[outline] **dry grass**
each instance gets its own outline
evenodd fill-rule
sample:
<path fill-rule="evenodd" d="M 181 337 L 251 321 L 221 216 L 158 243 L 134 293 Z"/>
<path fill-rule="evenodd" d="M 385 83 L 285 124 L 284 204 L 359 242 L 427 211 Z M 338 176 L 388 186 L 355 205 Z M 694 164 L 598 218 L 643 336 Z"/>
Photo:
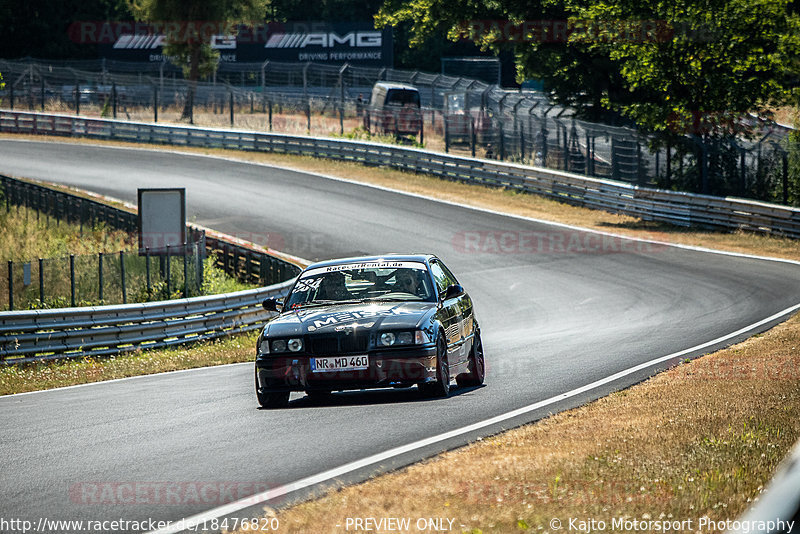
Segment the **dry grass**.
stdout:
<path fill-rule="evenodd" d="M 220 149 L 168 148 L 158 145 L 58 139 L 62 142 L 100 144 L 148 148 L 173 152 L 205 154 L 239 160 L 283 166 L 391 188 L 488 209 L 628 236 L 729 251 L 800 260 L 800 248 L 795 240 L 780 237 L 740 231 L 730 233 L 678 227 L 663 223 L 649 222 L 633 217 L 573 206 L 537 196 L 506 190 L 443 180 L 425 175 L 365 166 L 353 163 L 332 161 L 304 156 L 246 152 Z M 47 139 L 38 136 L 0 135 L 4 138 L 25 138 L 40 141 Z"/>
<path fill-rule="evenodd" d="M 698 530 L 700 517 L 722 520 L 737 517 L 767 484 L 776 466 L 800 434 L 800 315 L 762 335 L 660 374 L 639 385 L 578 408 L 444 454 L 434 459 L 349 487 L 331 491 L 326 497 L 277 512 L 283 532 L 342 533 L 348 518 L 385 517 L 422 518 L 449 518 L 456 532 L 553 532 L 550 520 L 559 519 L 566 530 L 570 519 L 606 521 L 607 531 L 624 530 L 611 528 L 614 517 L 644 520 L 693 520 L 692 532 Z"/>
<path fill-rule="evenodd" d="M 95 254 L 99 252 L 112 252 L 136 250 L 138 246 L 135 236 L 122 231 L 110 229 L 101 224 L 92 228 L 59 221 L 35 210 L 23 207 L 13 206 L 7 212 L 4 204 L 0 204 L 0 226 L 3 230 L 0 240 L 0 261 L 30 261 L 40 258 L 52 258 L 66 256 L 70 254 Z"/>

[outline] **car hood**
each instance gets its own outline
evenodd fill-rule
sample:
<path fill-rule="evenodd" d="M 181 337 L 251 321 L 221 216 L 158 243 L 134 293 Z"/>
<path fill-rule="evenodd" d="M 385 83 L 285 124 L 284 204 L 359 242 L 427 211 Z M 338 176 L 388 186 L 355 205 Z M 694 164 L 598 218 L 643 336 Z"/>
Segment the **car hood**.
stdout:
<path fill-rule="evenodd" d="M 294 310 L 281 313 L 266 324 L 263 333 L 272 337 L 336 332 L 347 326 L 381 329 L 412 329 L 421 326 L 424 321 L 436 308 L 437 303 L 413 301 L 415 302 L 380 302 L 345 304 Z"/>

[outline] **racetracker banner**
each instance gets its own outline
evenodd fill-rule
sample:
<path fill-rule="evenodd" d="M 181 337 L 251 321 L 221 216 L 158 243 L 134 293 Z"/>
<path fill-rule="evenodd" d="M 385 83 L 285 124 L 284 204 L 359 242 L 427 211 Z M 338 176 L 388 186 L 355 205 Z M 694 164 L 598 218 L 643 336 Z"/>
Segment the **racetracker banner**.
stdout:
<path fill-rule="evenodd" d="M 232 29 L 227 24 L 204 21 L 186 21 L 167 24 L 117 23 L 107 22 L 76 22 L 70 29 L 71 35 L 83 42 L 94 42 L 98 44 L 100 53 L 105 59 L 123 61 L 162 62 L 167 59 L 162 48 L 170 35 L 184 41 L 180 35 L 199 36 L 220 52 L 220 61 L 228 63 L 252 63 L 268 61 L 289 62 L 306 62 L 340 64 L 347 63 L 358 66 L 389 67 L 393 65 L 393 36 L 391 27 L 376 29 L 371 22 L 347 23 L 297 22 L 260 24 L 255 26 L 241 25 Z"/>

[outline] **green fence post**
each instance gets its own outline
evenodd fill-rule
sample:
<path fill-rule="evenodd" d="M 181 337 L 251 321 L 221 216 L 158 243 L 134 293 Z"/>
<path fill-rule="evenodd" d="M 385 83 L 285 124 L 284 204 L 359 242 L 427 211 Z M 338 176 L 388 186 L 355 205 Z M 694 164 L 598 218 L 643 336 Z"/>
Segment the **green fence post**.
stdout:
<path fill-rule="evenodd" d="M 71 307 L 76 307 L 75 290 L 75 266 L 74 262 L 75 256 L 71 254 L 69 257 L 70 279 L 71 303 Z"/>
<path fill-rule="evenodd" d="M 43 259 L 39 257 L 38 261 L 39 267 L 39 282 L 40 302 L 43 307 L 45 300 L 44 293 L 44 276 Z"/>
<path fill-rule="evenodd" d="M 171 294 L 171 282 L 170 278 L 171 270 L 171 252 L 169 243 L 166 246 L 166 279 L 167 299 L 169 299 Z"/>
<path fill-rule="evenodd" d="M 124 259 L 125 255 L 123 250 L 119 252 L 120 262 L 121 284 L 123 304 L 127 303 L 126 283 L 125 268 Z"/>
<path fill-rule="evenodd" d="M 9 260 L 8 263 L 8 286 L 9 306 L 9 310 L 12 311 L 14 310 L 13 287 L 13 261 Z"/>
<path fill-rule="evenodd" d="M 98 297 L 100 302 L 104 301 L 104 296 L 103 292 L 104 288 L 103 269 L 103 262 L 104 256 L 103 252 L 98 252 L 98 277 L 99 281 L 98 290 Z"/>
<path fill-rule="evenodd" d="M 183 293 L 185 299 L 189 297 L 188 265 L 188 245 L 185 241 L 183 244 L 183 261 L 184 283 L 184 289 Z"/>

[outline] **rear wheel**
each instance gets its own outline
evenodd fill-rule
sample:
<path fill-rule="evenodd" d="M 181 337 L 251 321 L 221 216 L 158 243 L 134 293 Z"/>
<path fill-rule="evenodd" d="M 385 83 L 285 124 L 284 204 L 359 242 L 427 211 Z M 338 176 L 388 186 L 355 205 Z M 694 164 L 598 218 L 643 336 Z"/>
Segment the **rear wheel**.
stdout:
<path fill-rule="evenodd" d="M 421 384 L 418 386 L 423 395 L 430 397 L 448 397 L 450 390 L 450 385 L 449 366 L 446 355 L 446 345 L 442 335 L 437 344 L 436 365 L 436 382 Z"/>
<path fill-rule="evenodd" d="M 459 386 L 466 387 L 483 385 L 485 374 L 485 365 L 482 344 L 479 331 L 476 331 L 468 360 L 469 372 L 460 374 L 456 377 L 456 381 Z"/>

